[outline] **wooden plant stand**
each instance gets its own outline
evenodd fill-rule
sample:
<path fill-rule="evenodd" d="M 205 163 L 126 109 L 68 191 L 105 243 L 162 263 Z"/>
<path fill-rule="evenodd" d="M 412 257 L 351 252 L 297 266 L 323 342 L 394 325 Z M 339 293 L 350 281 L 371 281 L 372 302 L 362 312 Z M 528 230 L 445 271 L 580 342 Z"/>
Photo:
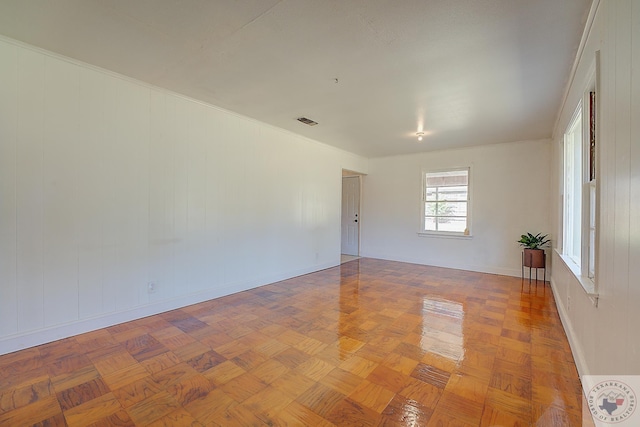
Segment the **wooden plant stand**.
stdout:
<path fill-rule="evenodd" d="M 522 278 L 524 281 L 525 275 L 525 267 L 529 267 L 529 283 L 531 283 L 532 277 L 531 269 L 535 267 L 535 276 L 536 284 L 538 281 L 538 269 L 542 268 L 544 276 L 543 277 L 543 281 L 546 282 L 546 255 L 543 250 L 537 250 L 525 249 L 522 253 Z M 536 251 L 540 251 L 540 253 L 535 253 Z"/>

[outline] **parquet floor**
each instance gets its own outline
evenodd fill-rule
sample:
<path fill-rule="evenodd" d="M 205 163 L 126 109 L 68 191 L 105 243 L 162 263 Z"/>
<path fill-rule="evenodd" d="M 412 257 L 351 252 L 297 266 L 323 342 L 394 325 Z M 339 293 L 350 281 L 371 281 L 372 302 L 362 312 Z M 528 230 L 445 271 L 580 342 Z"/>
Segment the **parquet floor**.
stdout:
<path fill-rule="evenodd" d="M 341 266 L 120 325 L 66 339 L 0 357 L 0 425 L 143 426 L 517 426 L 582 426 L 583 408 L 579 378 L 548 284 L 529 285 L 516 278 L 369 259 L 358 259 Z"/>

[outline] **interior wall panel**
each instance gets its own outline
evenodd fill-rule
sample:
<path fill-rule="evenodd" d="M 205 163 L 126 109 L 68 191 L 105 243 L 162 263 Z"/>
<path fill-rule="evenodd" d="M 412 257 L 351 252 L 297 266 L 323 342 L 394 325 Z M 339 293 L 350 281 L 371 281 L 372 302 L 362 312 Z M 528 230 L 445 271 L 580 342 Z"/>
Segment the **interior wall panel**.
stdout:
<path fill-rule="evenodd" d="M 101 238 L 104 277 L 102 289 L 102 313 L 111 313 L 116 312 L 118 292 L 118 287 L 122 279 L 122 273 L 119 263 L 119 252 L 121 241 L 120 226 L 123 222 L 122 209 L 122 201 L 118 189 L 121 185 L 121 175 L 119 163 L 118 114 L 119 103 L 118 98 L 119 85 L 117 79 L 106 75 L 104 81 L 103 133 L 100 137 L 100 143 L 101 175 L 99 180 L 100 184 L 96 189 L 101 196 L 99 205 L 100 209 L 99 217 L 95 219 L 101 228 Z"/>
<path fill-rule="evenodd" d="M 42 156 L 43 162 L 43 192 L 42 209 L 43 213 L 42 236 L 43 252 L 44 300 L 44 323 L 45 327 L 78 320 L 78 244 L 77 240 L 78 204 L 85 202 L 77 198 L 77 167 L 78 163 L 79 123 L 77 119 L 79 114 L 79 69 L 70 63 L 49 57 L 45 63 L 45 79 Z"/>
<path fill-rule="evenodd" d="M 43 261 L 44 257 L 43 238 L 44 170 L 43 147 L 45 139 L 44 118 L 44 108 L 46 57 L 31 51 L 21 49 L 18 60 L 18 133 L 16 145 L 16 259 L 18 311 L 17 315 L 18 331 L 29 331 L 44 327 L 44 272 Z"/>
<path fill-rule="evenodd" d="M 640 374 L 638 351 L 640 343 L 637 327 L 640 322 L 637 308 L 640 303 L 640 284 L 637 280 L 640 238 L 637 218 L 640 218 L 640 206 L 638 202 L 640 179 L 640 163 L 638 157 L 640 127 L 637 122 L 640 79 L 637 42 L 640 23 L 638 7 L 634 1 L 626 0 L 620 1 L 603 0 L 594 3 L 597 7 L 593 24 L 589 31 L 584 50 L 578 60 L 576 71 L 567 99 L 566 106 L 575 105 L 585 89 L 584 82 L 599 50 L 601 60 L 599 72 L 600 90 L 599 94 L 598 175 L 600 204 L 598 225 L 599 243 L 597 250 L 597 304 L 588 296 L 575 276 L 558 256 L 553 271 L 553 285 L 556 292 L 565 288 L 572 301 L 562 298 L 556 299 L 564 322 L 570 332 L 569 336 L 580 373 L 598 375 Z M 562 111 L 556 134 L 555 143 L 562 147 L 562 134 L 568 122 L 568 111 Z M 558 226 L 562 226 L 562 215 L 554 215 L 554 221 Z M 562 168 L 562 162 L 557 153 L 555 167 Z"/>
<path fill-rule="evenodd" d="M 207 234 L 202 231 L 206 229 L 206 196 L 209 179 L 207 175 L 207 133 L 206 120 L 207 112 L 205 107 L 199 104 L 192 103 L 186 106 L 190 122 L 189 126 L 191 133 L 187 149 L 188 177 L 188 213 L 189 253 L 187 270 L 189 274 L 189 292 L 197 292 L 208 288 L 208 278 L 206 277 L 208 257 L 207 249 L 209 245 Z"/>
<path fill-rule="evenodd" d="M 640 310 L 635 309 L 640 306 L 640 286 L 637 280 L 640 276 L 640 263 L 636 261 L 640 259 L 640 220 L 634 220 L 630 221 L 629 239 L 630 243 L 629 250 L 629 292 L 627 300 L 628 312 L 627 327 L 630 334 L 634 334 L 640 324 Z M 633 43 L 640 39 L 640 5 L 636 2 L 631 4 L 632 9 L 630 14 L 631 20 L 631 68 L 632 72 L 630 96 L 631 100 L 631 112 L 630 117 L 635 118 L 640 117 L 640 43 Z M 631 166 L 630 171 L 630 215 L 640 215 L 640 161 L 640 120 L 631 119 L 631 137 L 629 162 Z M 626 340 L 626 364 L 628 371 L 640 373 L 640 340 Z"/>
<path fill-rule="evenodd" d="M 620 53 L 615 56 L 615 127 L 616 131 L 615 144 L 615 165 L 612 173 L 615 183 L 615 192 L 614 229 L 615 243 L 613 254 L 613 279 L 607 287 L 611 297 L 607 301 L 607 307 L 611 309 L 611 320 L 623 328 L 620 332 L 626 336 L 629 332 L 626 322 L 626 317 L 629 310 L 627 297 L 629 292 L 629 266 L 630 186 L 630 139 L 631 121 L 630 110 L 631 100 L 630 96 L 631 82 L 631 6 L 632 0 L 624 0 L 617 3 L 615 10 L 616 15 L 616 51 Z M 621 353 L 611 361 L 624 365 L 626 357 Z M 613 336 L 608 340 L 611 345 L 615 345 Z"/>
<path fill-rule="evenodd" d="M 242 227 L 246 213 L 243 208 L 244 194 L 247 190 L 246 185 L 246 158 L 243 154 L 247 149 L 248 142 L 239 136 L 240 124 L 238 119 L 234 117 L 229 121 L 224 133 L 221 137 L 226 150 L 224 156 L 226 161 L 224 166 L 225 182 L 222 205 L 224 214 L 223 219 L 224 228 L 222 239 L 223 244 L 227 252 L 227 262 L 224 269 L 225 274 L 224 279 L 225 283 L 241 283 L 243 279 L 243 271 L 245 261 L 242 257 L 242 242 L 245 237 L 245 231 Z"/>
<path fill-rule="evenodd" d="M 173 204 L 174 215 L 173 220 L 173 236 L 175 240 L 174 261 L 175 265 L 174 286 L 175 294 L 179 295 L 187 291 L 189 285 L 189 254 L 190 244 L 188 232 L 189 228 L 188 220 L 189 208 L 188 199 L 189 179 L 188 151 L 190 143 L 189 138 L 191 133 L 190 124 L 190 119 L 187 114 L 186 106 L 189 101 L 179 98 L 170 100 L 172 104 L 173 124 L 169 134 L 173 148 L 172 152 L 173 156 L 174 185 Z"/>
<path fill-rule="evenodd" d="M 148 191 L 149 219 L 149 283 L 153 283 L 155 288 L 149 295 L 149 301 L 165 300 L 173 296 L 174 257 L 172 245 L 174 241 L 173 230 L 173 201 L 174 197 L 173 180 L 174 175 L 173 146 L 168 130 L 171 125 L 170 107 L 167 103 L 165 94 L 153 89 L 150 94 L 149 186 Z"/>
<path fill-rule="evenodd" d="M 599 301 L 595 318 L 597 323 L 604 314 L 604 310 L 616 309 L 608 304 L 612 301 L 603 295 L 612 291 L 605 291 L 606 283 L 611 283 L 615 272 L 615 258 L 614 254 L 615 240 L 615 211 L 612 207 L 616 204 L 615 194 L 616 180 L 614 175 L 616 158 L 615 143 L 605 143 L 605 139 L 615 140 L 616 134 L 616 118 L 615 103 L 616 95 L 615 56 L 616 48 L 615 43 L 616 15 L 615 10 L 610 10 L 607 3 L 601 3 L 594 24 L 593 35 L 589 37 L 589 41 L 593 46 L 585 50 L 580 60 L 585 65 L 595 55 L 595 51 L 600 49 L 601 62 L 599 79 L 601 83 L 600 97 L 600 119 L 598 123 L 600 125 L 599 164 L 598 176 L 599 180 L 600 218 L 598 225 L 599 245 L 597 267 L 598 285 L 603 294 Z M 585 347 L 584 353 L 591 356 L 587 363 L 593 370 L 595 366 L 605 366 L 607 355 L 600 351 L 588 352 Z M 580 346 L 590 339 L 588 335 L 579 337 Z M 590 331 L 597 331 L 597 324 L 594 324 Z M 558 217 L 558 223 L 562 226 L 562 217 Z M 585 319 L 571 319 L 575 323 Z M 576 290 L 582 290 L 578 283 Z"/>
<path fill-rule="evenodd" d="M 118 124 L 115 144 L 118 166 L 113 172 L 117 175 L 116 184 L 119 222 L 118 227 L 119 242 L 118 247 L 118 257 L 119 269 L 122 275 L 117 285 L 116 308 L 119 311 L 132 308 L 140 304 L 140 289 L 146 287 L 147 276 L 145 271 L 148 221 L 148 198 L 143 196 L 147 190 L 147 152 L 149 113 L 149 89 L 129 82 L 125 82 L 120 85 L 118 93 Z"/>
<path fill-rule="evenodd" d="M 339 262 L 339 234 L 326 230 L 339 229 L 339 216 L 326 215 L 327 210 L 339 213 L 341 168 L 366 172 L 368 160 L 267 125 L 117 75 L 8 40 L 0 38 L 0 69 L 2 73 L 0 109 L 0 155 L 2 200 L 0 286 L 0 354 L 77 333 L 163 311 L 335 265 Z M 150 293 L 148 283 L 156 285 Z"/>
<path fill-rule="evenodd" d="M 76 228 L 78 243 L 78 314 L 80 319 L 89 318 L 102 311 L 102 298 L 104 282 L 104 274 L 102 238 L 103 227 L 100 221 L 102 214 L 101 202 L 103 195 L 101 177 L 104 172 L 103 157 L 101 153 L 104 131 L 105 97 L 104 76 L 89 70 L 80 69 L 79 80 L 78 132 L 81 136 L 76 146 L 77 158 L 84 161 L 76 161 L 77 176 L 75 181 L 77 202 Z"/>
<path fill-rule="evenodd" d="M 207 174 L 207 191 L 205 203 L 206 212 L 204 233 L 206 234 L 208 246 L 207 250 L 206 275 L 209 287 L 220 287 L 224 282 L 224 259 L 226 252 L 222 243 L 222 238 L 224 226 L 224 217 L 222 191 L 225 185 L 225 175 L 224 167 L 226 160 L 224 156 L 225 150 L 223 136 L 226 131 L 226 121 L 216 114 L 210 113 L 205 116 L 206 148 L 206 162 L 205 167 Z"/>
<path fill-rule="evenodd" d="M 17 317 L 16 255 L 16 154 L 18 111 L 18 60 L 19 50 L 14 46 L 0 43 L 0 57 L 8 60 L 0 60 L 0 116 L 0 193 L 3 197 L 0 201 L 0 278 L 4 281 L 0 287 L 0 336 L 14 334 L 18 331 Z"/>

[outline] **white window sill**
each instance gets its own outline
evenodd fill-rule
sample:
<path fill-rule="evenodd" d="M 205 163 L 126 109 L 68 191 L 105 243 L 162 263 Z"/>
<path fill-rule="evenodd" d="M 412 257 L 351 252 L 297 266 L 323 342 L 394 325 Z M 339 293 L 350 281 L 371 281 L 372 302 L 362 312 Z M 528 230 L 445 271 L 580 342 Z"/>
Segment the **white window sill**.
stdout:
<path fill-rule="evenodd" d="M 597 303 L 599 295 L 596 290 L 596 287 L 594 281 L 587 277 L 582 275 L 580 269 L 570 258 L 563 254 L 557 249 L 553 249 L 566 266 L 573 274 L 576 279 L 580 284 L 583 289 L 595 305 L 597 306 Z"/>
<path fill-rule="evenodd" d="M 474 237 L 469 234 L 466 235 L 462 233 L 448 232 L 434 232 L 424 231 L 422 232 L 418 232 L 417 234 L 422 237 L 441 238 L 465 239 L 471 239 Z"/>

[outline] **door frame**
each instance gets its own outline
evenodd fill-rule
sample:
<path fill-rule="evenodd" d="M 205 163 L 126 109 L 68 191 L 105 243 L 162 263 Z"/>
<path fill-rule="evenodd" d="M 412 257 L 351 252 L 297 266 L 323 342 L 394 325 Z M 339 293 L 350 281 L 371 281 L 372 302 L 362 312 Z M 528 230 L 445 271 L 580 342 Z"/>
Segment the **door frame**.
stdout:
<path fill-rule="evenodd" d="M 341 213 L 340 230 L 341 243 L 340 248 L 340 256 L 342 253 L 342 225 L 343 217 L 342 194 L 344 185 L 342 179 L 345 178 L 357 178 L 358 192 L 358 217 L 357 228 L 358 232 L 357 251 L 357 255 L 355 256 L 360 256 L 361 248 L 361 234 L 362 212 L 362 178 L 364 174 L 346 169 L 342 169 L 341 184 L 341 195 L 340 199 L 341 203 L 340 210 Z"/>

